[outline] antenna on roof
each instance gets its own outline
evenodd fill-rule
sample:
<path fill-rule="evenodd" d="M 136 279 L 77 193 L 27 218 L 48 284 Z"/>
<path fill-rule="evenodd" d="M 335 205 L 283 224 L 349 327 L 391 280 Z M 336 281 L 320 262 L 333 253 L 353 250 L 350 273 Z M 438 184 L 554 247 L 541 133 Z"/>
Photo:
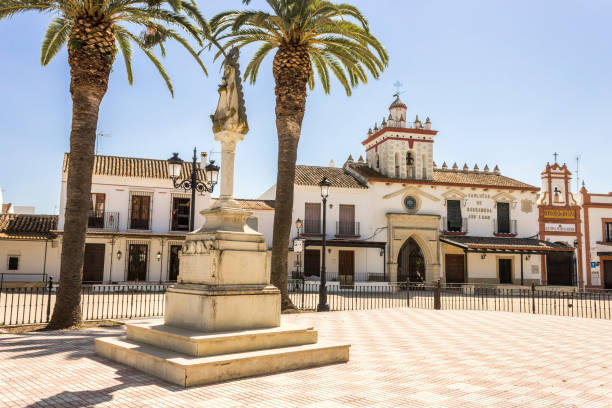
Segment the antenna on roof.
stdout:
<path fill-rule="evenodd" d="M 400 88 L 404 86 L 403 85 L 401 82 L 397 81 L 392 85 L 396 88 L 396 93 L 392 96 L 400 97 L 398 96 L 406 91 L 401 91 L 400 93 Z"/>
<path fill-rule="evenodd" d="M 110 138 L 111 136 L 110 134 L 100 133 L 99 132 L 96 136 L 95 147 L 95 154 L 97 155 L 99 151 L 99 143 L 100 137 L 106 137 Z"/>

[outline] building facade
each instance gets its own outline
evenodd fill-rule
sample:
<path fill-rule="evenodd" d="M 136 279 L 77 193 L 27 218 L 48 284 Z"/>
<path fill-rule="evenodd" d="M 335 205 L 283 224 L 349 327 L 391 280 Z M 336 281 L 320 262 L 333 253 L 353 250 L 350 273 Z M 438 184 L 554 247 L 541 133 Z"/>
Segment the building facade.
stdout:
<path fill-rule="evenodd" d="M 341 168 L 333 167 L 297 166 L 295 183 L 294 218 L 303 220 L 303 231 L 293 227 L 292 237 L 304 239 L 304 253 L 290 255 L 290 274 L 295 277 L 302 270 L 307 277 L 317 278 L 321 265 L 322 235 L 326 234 L 326 269 L 332 282 L 347 285 L 376 281 L 427 281 L 440 280 L 447 283 L 540 284 L 548 257 L 572 257 L 574 247 L 563 242 L 544 241 L 538 234 L 538 198 L 539 188 L 502 175 L 498 167 L 473 167 L 443 164 L 439 168 L 433 160 L 436 132 L 429 118 L 422 124 L 417 115 L 413 122 L 407 121 L 407 106 L 396 96 L 379 128 L 376 123 L 362 142 L 366 159 L 360 158 L 356 161 L 350 156 Z M 323 232 L 320 189 L 318 185 L 323 176 L 333 183 L 327 201 L 327 226 Z M 273 199 L 275 188 L 271 188 L 261 198 Z"/>

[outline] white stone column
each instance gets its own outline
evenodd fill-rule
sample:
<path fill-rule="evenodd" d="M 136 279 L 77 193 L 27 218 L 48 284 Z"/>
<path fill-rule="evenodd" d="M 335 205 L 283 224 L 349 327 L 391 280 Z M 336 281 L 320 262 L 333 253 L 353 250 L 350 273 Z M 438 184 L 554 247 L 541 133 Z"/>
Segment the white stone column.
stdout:
<path fill-rule="evenodd" d="M 220 193 L 220 205 L 222 205 L 226 202 L 233 201 L 234 171 L 235 157 L 236 144 L 244 139 L 244 134 L 230 131 L 223 131 L 214 134 L 215 140 L 221 142 L 222 151 L 221 166 Z"/>

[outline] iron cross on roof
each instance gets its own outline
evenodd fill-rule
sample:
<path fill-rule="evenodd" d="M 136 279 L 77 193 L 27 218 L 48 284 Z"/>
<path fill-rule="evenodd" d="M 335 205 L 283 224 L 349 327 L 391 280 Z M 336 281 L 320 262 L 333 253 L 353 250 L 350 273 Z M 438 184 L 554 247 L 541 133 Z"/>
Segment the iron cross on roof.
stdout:
<path fill-rule="evenodd" d="M 558 155 L 560 155 L 556 152 L 554 154 L 553 152 L 554 159 L 555 164 L 557 161 Z"/>
<path fill-rule="evenodd" d="M 401 82 L 397 81 L 392 85 L 396 88 L 396 93 L 392 96 L 399 97 L 400 94 L 404 92 L 400 92 L 400 88 L 404 85 Z"/>

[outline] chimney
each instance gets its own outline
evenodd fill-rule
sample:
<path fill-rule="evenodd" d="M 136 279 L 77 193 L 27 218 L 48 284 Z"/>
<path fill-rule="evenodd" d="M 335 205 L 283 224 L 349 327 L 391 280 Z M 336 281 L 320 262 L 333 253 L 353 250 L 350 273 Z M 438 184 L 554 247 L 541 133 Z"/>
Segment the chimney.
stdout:
<path fill-rule="evenodd" d="M 332 158 L 329 162 L 328 167 L 335 167 L 335 163 L 333 159 Z"/>

